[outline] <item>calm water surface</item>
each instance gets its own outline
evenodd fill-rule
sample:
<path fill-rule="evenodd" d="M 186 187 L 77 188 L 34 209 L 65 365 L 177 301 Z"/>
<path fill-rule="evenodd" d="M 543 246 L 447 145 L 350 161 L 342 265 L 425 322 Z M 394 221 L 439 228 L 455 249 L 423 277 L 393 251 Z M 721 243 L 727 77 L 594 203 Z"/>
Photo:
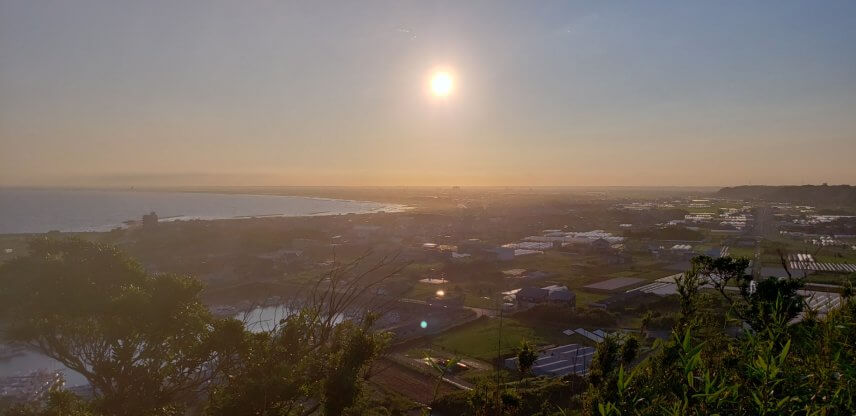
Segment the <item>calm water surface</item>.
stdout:
<path fill-rule="evenodd" d="M 66 232 L 95 231 L 108 231 L 113 228 L 122 226 L 128 220 L 140 220 L 143 215 L 153 211 L 164 221 L 199 219 L 205 220 L 269 216 L 300 216 L 372 213 L 381 211 L 394 212 L 404 209 L 401 205 L 372 202 L 288 196 L 135 191 L 63 190 L 0 189 L 0 233 L 41 233 L 54 230 Z"/>

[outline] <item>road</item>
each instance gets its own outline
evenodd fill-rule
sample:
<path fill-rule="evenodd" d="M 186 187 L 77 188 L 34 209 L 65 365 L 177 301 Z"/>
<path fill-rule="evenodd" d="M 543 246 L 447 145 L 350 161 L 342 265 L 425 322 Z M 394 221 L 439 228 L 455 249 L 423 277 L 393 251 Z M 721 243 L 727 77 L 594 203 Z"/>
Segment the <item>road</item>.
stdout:
<path fill-rule="evenodd" d="M 494 317 L 498 316 L 498 312 L 494 309 L 480 308 L 466 306 L 462 306 L 463 309 L 469 310 L 475 313 L 477 318 L 482 317 L 480 316 Z M 426 301 L 414 299 L 405 299 L 399 299 L 400 302 L 418 304 L 429 306 L 429 305 Z"/>
<path fill-rule="evenodd" d="M 753 232 L 756 239 L 756 243 L 753 264 L 753 276 L 760 276 L 762 265 L 761 259 L 762 251 L 762 242 L 766 237 L 776 233 L 775 220 L 772 215 L 770 207 L 766 205 L 763 205 L 756 210 L 755 225 Z"/>

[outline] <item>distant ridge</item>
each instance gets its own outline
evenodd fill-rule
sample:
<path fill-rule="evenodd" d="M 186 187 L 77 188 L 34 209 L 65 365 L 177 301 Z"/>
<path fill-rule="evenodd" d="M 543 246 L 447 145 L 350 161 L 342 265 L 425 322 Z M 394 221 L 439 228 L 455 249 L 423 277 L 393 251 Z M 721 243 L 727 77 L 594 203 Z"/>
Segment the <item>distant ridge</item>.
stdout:
<path fill-rule="evenodd" d="M 763 200 L 773 202 L 796 202 L 824 206 L 846 206 L 851 207 L 856 206 L 856 187 L 849 185 L 824 185 L 780 186 L 766 186 L 756 185 L 729 187 L 722 188 L 717 192 L 717 196 L 729 198 L 750 199 Z"/>

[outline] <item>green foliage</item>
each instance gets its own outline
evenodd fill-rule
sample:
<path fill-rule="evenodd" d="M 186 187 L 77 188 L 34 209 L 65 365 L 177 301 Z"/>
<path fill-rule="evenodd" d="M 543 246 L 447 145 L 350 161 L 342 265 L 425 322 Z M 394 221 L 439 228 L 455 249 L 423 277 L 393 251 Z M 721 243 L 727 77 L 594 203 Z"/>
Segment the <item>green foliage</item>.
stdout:
<path fill-rule="evenodd" d="M 243 328 L 238 322 L 214 319 L 197 298 L 201 287 L 198 281 L 183 276 L 146 274 L 140 265 L 114 248 L 74 239 L 65 240 L 39 239 L 30 243 L 28 256 L 16 258 L 0 266 L 0 310 L 7 319 L 4 338 L 8 341 L 23 343 L 58 361 L 84 376 L 96 390 L 95 410 L 114 415 L 142 415 L 178 406 L 219 373 L 220 369 L 228 366 Z"/>
<path fill-rule="evenodd" d="M 426 357 L 437 377 L 432 396 L 432 402 L 436 400 L 439 389 L 447 374 L 451 373 L 454 368 L 460 361 L 460 359 L 456 357 L 448 360 L 443 364 L 438 363 L 436 359 Z M 426 414 L 432 414 L 429 410 Z"/>
<path fill-rule="evenodd" d="M 529 416 L 535 415 L 550 416 L 562 414 L 563 409 L 578 407 L 577 396 L 585 386 L 585 380 L 577 376 L 570 376 L 560 379 L 535 378 L 527 380 L 525 386 L 512 384 L 498 386 L 494 383 L 486 382 L 480 383 L 471 391 L 462 391 L 445 395 L 435 400 L 432 404 L 432 409 L 439 414 L 447 415 L 470 416 L 482 415 Z"/>
<path fill-rule="evenodd" d="M 363 400 L 363 382 L 367 369 L 388 342 L 388 335 L 372 330 L 374 316 L 337 323 L 335 317 L 347 310 L 367 287 L 340 283 L 344 281 L 357 282 L 390 264 L 385 260 L 355 273 L 362 257 L 335 270 L 328 278 L 330 288 L 315 294 L 315 301 L 284 320 L 272 331 L 252 334 L 236 319 L 214 319 L 198 299 L 202 284 L 190 277 L 147 274 L 140 265 L 112 247 L 76 240 L 39 239 L 31 243 L 28 255 L 0 265 L 0 311 L 5 320 L 4 340 L 26 344 L 85 376 L 96 393 L 92 401 L 78 399 L 68 393 L 52 392 L 45 403 L 19 406 L 6 412 L 15 415 L 93 415 L 164 416 L 185 414 L 192 404 L 195 413 L 208 394 L 207 415 L 332 415 L 369 414 L 375 410 Z"/>
<path fill-rule="evenodd" d="M 66 391 L 53 390 L 48 393 L 47 398 L 44 403 L 27 403 L 17 405 L 9 409 L 3 414 L 6 416 L 96 416 L 90 405 L 90 404 L 71 393 Z"/>
<path fill-rule="evenodd" d="M 211 415 L 259 415 L 263 414 L 286 415 L 312 414 L 320 408 L 327 415 L 342 415 L 361 398 L 363 375 L 368 365 L 377 355 L 386 342 L 386 336 L 369 330 L 373 319 L 364 320 L 362 326 L 349 321 L 333 326 L 326 325 L 324 319 L 318 319 L 318 310 L 309 308 L 286 318 L 275 331 L 247 335 L 246 347 L 239 353 L 238 364 L 227 376 L 228 381 L 215 388 L 206 411 Z"/>
<path fill-rule="evenodd" d="M 705 304 L 706 294 L 699 290 L 705 276 L 712 272 L 725 281 L 749 283 L 742 274 L 743 263 L 726 258 L 717 262 L 701 259 L 694 262 L 697 266 L 679 282 L 682 309 L 681 318 L 670 340 L 656 344 L 654 353 L 629 373 L 613 344 L 598 348 L 583 409 L 587 415 L 773 415 L 817 415 L 854 414 L 856 410 L 853 399 L 856 388 L 856 330 L 856 302 L 850 300 L 821 320 L 809 316 L 804 322 L 790 324 L 803 305 L 796 292 L 802 286 L 800 281 L 762 281 L 756 291 L 741 291 L 740 296 L 730 300 L 731 311 L 742 318 L 736 322 L 745 330 L 737 338 L 727 335 L 722 321 L 711 319 Z"/>
<path fill-rule="evenodd" d="M 272 332 L 248 333 L 239 321 L 214 319 L 199 301 L 200 283 L 188 277 L 146 274 L 141 266 L 113 248 L 77 240 L 43 240 L 32 241 L 29 255 L 0 264 L 0 312 L 5 319 L 3 338 L 29 345 L 84 375 L 95 389 L 97 397 L 88 401 L 60 391 L 51 391 L 44 402 L 13 406 L 3 414 L 18 416 L 186 415 L 187 404 L 205 402 L 206 406 L 193 411 L 211 415 L 384 415 L 389 413 L 366 399 L 364 380 L 371 365 L 389 340 L 387 335 L 372 330 L 374 316 L 338 323 L 333 318 L 357 298 L 361 289 L 335 284 L 348 280 L 331 273 L 331 288 L 316 298 L 325 300 L 309 305 L 284 319 Z M 473 390 L 446 395 L 432 400 L 432 409 L 443 414 L 476 415 L 558 415 L 580 409 L 587 415 L 856 415 L 856 301 L 846 287 L 841 307 L 821 317 L 804 312 L 805 304 L 797 291 L 803 287 L 800 279 L 764 279 L 755 284 L 745 274 L 746 260 L 699 258 L 678 282 L 680 310 L 670 339 L 656 342 L 651 350 L 643 350 L 635 336 L 608 337 L 598 345 L 587 380 L 572 375 L 559 379 L 531 378 L 507 384 L 481 382 Z M 538 356 L 531 344 L 524 341 L 517 352 L 523 376 Z M 458 360 L 433 363 L 438 385 Z M 657 318 L 652 312 L 642 320 L 645 327 Z M 494 349 L 497 340 L 486 339 Z"/>
<path fill-rule="evenodd" d="M 539 357 L 532 344 L 525 340 L 523 340 L 517 354 L 519 370 L 521 378 L 525 377 L 530 371 L 535 362 Z"/>
<path fill-rule="evenodd" d="M 515 318 L 561 325 L 579 325 L 607 327 L 611 327 L 616 325 L 618 321 L 618 315 L 612 312 L 597 308 L 593 308 L 579 307 L 574 309 L 559 305 L 541 304 L 515 314 Z"/>

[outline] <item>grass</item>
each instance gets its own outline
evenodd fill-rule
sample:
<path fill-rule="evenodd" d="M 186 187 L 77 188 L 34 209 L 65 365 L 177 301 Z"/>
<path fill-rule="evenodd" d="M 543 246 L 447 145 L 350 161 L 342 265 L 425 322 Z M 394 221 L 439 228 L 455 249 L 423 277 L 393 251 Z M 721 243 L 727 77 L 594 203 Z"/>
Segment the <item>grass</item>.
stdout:
<path fill-rule="evenodd" d="M 416 282 L 409 291 L 404 294 L 403 297 L 411 299 L 424 300 L 429 297 L 433 297 L 439 289 L 448 289 L 449 284 L 442 285 L 438 285 L 419 282 Z"/>
<path fill-rule="evenodd" d="M 594 302 L 598 301 L 607 297 L 612 296 L 604 293 L 594 293 L 582 291 L 576 291 L 576 306 L 586 306 Z"/>
<path fill-rule="evenodd" d="M 476 321 L 435 337 L 432 341 L 433 346 L 454 354 L 462 355 L 490 362 L 496 359 L 499 342 L 499 319 L 482 318 Z M 514 318 L 504 318 L 502 324 L 502 339 L 500 355 L 505 356 L 513 354 L 524 339 L 537 345 L 556 344 L 561 344 L 569 342 L 569 338 L 557 330 L 542 328 L 533 328 Z"/>
<path fill-rule="evenodd" d="M 573 268 L 578 267 L 591 257 L 583 255 L 567 255 L 554 250 L 550 250 L 538 255 L 522 256 L 514 259 L 513 268 L 522 268 L 530 270 L 538 270 L 556 273 L 562 276 L 569 276 L 574 275 Z"/>
<path fill-rule="evenodd" d="M 733 258 L 743 257 L 744 258 L 754 259 L 755 252 L 755 248 L 745 247 L 729 247 L 729 255 Z"/>
<path fill-rule="evenodd" d="M 815 257 L 815 261 L 825 263 L 844 264 L 851 264 L 856 263 L 856 256 L 841 256 L 841 257 L 833 255 L 820 255 Z"/>
<path fill-rule="evenodd" d="M 839 273 L 820 272 L 811 274 L 806 277 L 805 281 L 809 283 L 830 284 L 839 285 L 844 284 L 845 280 L 849 279 L 852 283 L 856 284 L 856 273 L 847 274 L 845 273 Z"/>
<path fill-rule="evenodd" d="M 479 296 L 475 294 L 467 294 L 464 300 L 464 305 L 470 307 L 490 309 L 497 309 L 497 301 L 494 299 L 486 299 L 482 296 Z"/>

